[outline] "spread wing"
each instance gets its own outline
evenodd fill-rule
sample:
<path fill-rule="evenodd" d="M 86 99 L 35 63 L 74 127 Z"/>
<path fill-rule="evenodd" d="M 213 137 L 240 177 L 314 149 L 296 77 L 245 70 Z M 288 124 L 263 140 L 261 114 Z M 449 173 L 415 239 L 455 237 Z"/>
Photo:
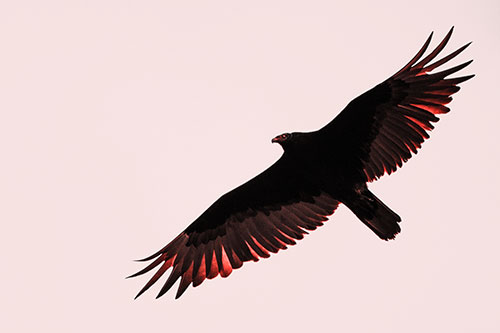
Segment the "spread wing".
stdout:
<path fill-rule="evenodd" d="M 295 244 L 295 240 L 302 239 L 307 230 L 313 230 L 322 225 L 338 206 L 338 202 L 308 182 L 306 178 L 294 173 L 285 155 L 268 169 L 248 182 L 221 197 L 196 220 L 171 242 L 155 254 L 142 260 L 155 260 L 148 266 L 130 277 L 141 275 L 159 266 L 157 271 L 136 297 L 140 295 L 153 285 L 168 269 L 172 268 L 170 274 L 157 297 L 163 296 L 180 277 L 181 279 L 176 298 L 180 297 L 191 283 L 196 287 L 206 279 L 212 279 L 219 275 L 226 277 L 235 269 L 240 268 L 245 261 L 257 261 L 261 258 L 266 258 L 282 249 Z"/>
<path fill-rule="evenodd" d="M 475 75 L 447 79 L 447 77 L 470 64 L 472 60 L 444 71 L 431 73 L 435 69 L 452 59 L 462 52 L 470 43 L 434 63 L 429 64 L 443 49 L 451 37 L 453 27 L 439 45 L 425 58 L 421 59 L 431 41 L 432 33 L 420 50 L 410 62 L 390 78 L 350 102 L 344 110 L 333 120 L 317 132 L 325 143 L 342 142 L 341 147 L 335 147 L 336 160 L 343 161 L 346 169 L 354 170 L 361 181 L 373 181 L 386 173 L 391 174 L 404 164 L 418 150 L 425 139 L 429 138 L 428 132 L 434 128 L 432 124 L 439 120 L 438 115 L 449 112 L 449 108 L 445 106 L 452 100 L 451 95 L 459 90 L 458 84 L 471 78 Z"/>

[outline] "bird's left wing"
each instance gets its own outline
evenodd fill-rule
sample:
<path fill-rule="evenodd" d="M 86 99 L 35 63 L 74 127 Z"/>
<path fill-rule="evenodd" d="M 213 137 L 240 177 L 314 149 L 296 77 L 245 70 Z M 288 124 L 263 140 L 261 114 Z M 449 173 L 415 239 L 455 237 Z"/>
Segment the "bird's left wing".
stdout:
<path fill-rule="evenodd" d="M 245 261 L 257 261 L 261 258 L 266 258 L 282 249 L 295 244 L 295 240 L 302 239 L 307 230 L 313 230 L 322 225 L 329 215 L 333 214 L 339 203 L 331 197 L 308 182 L 305 177 L 295 174 L 284 157 L 283 157 L 268 169 L 253 179 L 221 197 L 196 220 L 171 242 L 155 254 L 142 260 L 154 260 L 148 266 L 131 277 L 143 274 L 158 266 L 160 267 L 136 297 L 140 295 L 153 285 L 168 269 L 172 268 L 170 275 L 157 296 L 159 297 L 168 291 L 179 278 L 182 278 L 175 298 L 179 298 L 191 283 L 196 287 L 206 279 L 212 279 L 219 275 L 226 277 L 235 269 L 240 268 Z"/>
<path fill-rule="evenodd" d="M 444 48 L 450 39 L 453 27 L 439 45 L 427 56 L 421 59 L 431 41 L 432 33 L 421 49 L 410 62 L 390 78 L 350 102 L 342 112 L 327 125 L 315 133 L 331 152 L 331 145 L 336 144 L 334 150 L 337 163 L 344 163 L 345 172 L 356 172 L 360 182 L 372 181 L 387 173 L 393 172 L 417 152 L 424 140 L 429 138 L 428 130 L 434 129 L 432 123 L 439 121 L 437 115 L 449 112 L 449 108 L 445 106 L 452 100 L 451 95 L 461 89 L 456 85 L 473 77 L 472 75 L 448 79 L 447 77 L 469 65 L 471 61 L 437 73 L 430 73 L 462 52 L 470 43 L 435 62 L 429 64 Z"/>

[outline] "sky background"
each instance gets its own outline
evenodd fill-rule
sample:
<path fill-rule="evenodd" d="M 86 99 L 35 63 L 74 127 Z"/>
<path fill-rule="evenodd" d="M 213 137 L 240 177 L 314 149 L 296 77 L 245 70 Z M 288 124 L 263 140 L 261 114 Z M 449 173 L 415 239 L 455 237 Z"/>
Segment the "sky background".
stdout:
<path fill-rule="evenodd" d="M 7 1 L 0 3 L 0 209 L 1 237 L 0 332 L 234 332 L 500 332 L 499 204 L 500 168 L 498 90 L 500 38 L 500 6 L 498 1 L 417 1 L 408 5 L 401 1 L 349 2 L 339 5 L 332 1 Z M 147 256 L 165 245 L 206 209 L 219 196 L 261 172 L 281 156 L 281 148 L 269 141 L 281 132 L 317 130 L 332 119 L 352 99 L 395 73 L 417 52 L 431 31 L 435 31 L 434 47 L 454 24 L 455 30 L 445 55 L 472 40 L 473 44 L 450 65 L 475 60 L 462 74 L 477 74 L 454 97 L 449 114 L 443 116 L 421 151 L 396 173 L 370 185 L 373 192 L 402 217 L 402 232 L 394 241 L 382 242 L 343 205 L 324 226 L 291 248 L 259 263 L 248 263 L 225 279 L 217 278 L 190 289 L 176 302 L 172 291 L 156 301 L 160 283 L 134 302 L 133 298 L 150 276 L 124 279 L 144 266 L 131 260 Z"/>

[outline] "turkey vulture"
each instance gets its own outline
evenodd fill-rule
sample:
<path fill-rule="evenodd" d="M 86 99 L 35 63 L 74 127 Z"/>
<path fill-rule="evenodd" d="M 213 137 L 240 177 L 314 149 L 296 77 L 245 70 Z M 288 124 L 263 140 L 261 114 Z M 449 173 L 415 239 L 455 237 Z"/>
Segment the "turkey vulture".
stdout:
<path fill-rule="evenodd" d="M 179 235 L 159 251 L 141 261 L 154 260 L 147 267 L 129 277 L 141 275 L 159 266 L 158 270 L 138 294 L 136 298 L 148 289 L 171 267 L 170 275 L 157 296 L 162 296 L 181 278 L 176 297 L 180 297 L 191 283 L 196 287 L 206 279 L 214 279 L 218 274 L 225 278 L 247 261 L 257 261 L 292 245 L 310 231 L 322 225 L 341 203 L 346 205 L 364 224 L 383 240 L 393 239 L 400 230 L 400 217 L 388 207 L 367 188 L 367 183 L 394 172 L 418 150 L 440 115 L 450 111 L 445 105 L 452 100 L 450 96 L 459 90 L 458 84 L 475 76 L 447 77 L 469 65 L 472 61 L 435 73 L 430 73 L 462 52 L 470 43 L 437 61 L 430 63 L 444 48 L 452 35 L 452 27 L 441 43 L 428 55 L 421 59 L 431 41 L 432 32 L 423 46 L 409 63 L 388 79 L 351 101 L 339 115 L 321 129 L 307 133 L 296 132 L 282 134 L 272 139 L 272 143 L 279 143 L 284 151 L 279 160 L 261 174 L 222 196 L 216 201 Z"/>

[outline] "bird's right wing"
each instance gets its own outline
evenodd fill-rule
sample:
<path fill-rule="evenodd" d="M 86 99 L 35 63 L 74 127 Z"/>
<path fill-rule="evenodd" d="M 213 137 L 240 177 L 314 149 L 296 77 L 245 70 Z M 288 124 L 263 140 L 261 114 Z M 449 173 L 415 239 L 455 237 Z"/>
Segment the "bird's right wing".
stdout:
<path fill-rule="evenodd" d="M 434 63 L 429 64 L 443 49 L 451 37 L 453 27 L 440 44 L 427 56 L 420 61 L 431 40 L 432 33 L 420 50 L 410 62 L 390 78 L 355 99 L 333 120 L 317 132 L 322 143 L 338 143 L 335 148 L 336 160 L 345 164 L 345 170 L 355 170 L 360 181 L 373 181 L 386 173 L 391 174 L 404 164 L 418 150 L 425 139 L 429 138 L 428 132 L 433 129 L 432 123 L 439 121 L 437 115 L 449 112 L 449 108 L 445 106 L 453 99 L 449 97 L 460 89 L 457 85 L 473 77 L 474 75 L 445 79 L 450 75 L 469 65 L 471 61 L 437 73 L 429 73 L 451 60 L 464 50 L 470 43 Z"/>
<path fill-rule="evenodd" d="M 266 258 L 282 249 L 295 244 L 295 240 L 302 239 L 307 230 L 313 230 L 322 225 L 338 206 L 339 202 L 291 172 L 284 157 L 258 176 L 223 196 L 210 207 L 194 222 L 164 248 L 144 260 L 155 260 L 148 266 L 131 277 L 143 274 L 159 266 L 157 271 L 136 297 L 140 295 L 153 285 L 168 269 L 172 268 L 170 275 L 157 296 L 159 297 L 168 291 L 179 278 L 182 278 L 175 298 L 179 298 L 191 283 L 195 287 L 199 285 L 206 279 L 212 279 L 219 275 L 226 277 L 235 269 L 240 268 L 245 261 L 257 261 L 261 258 Z"/>

